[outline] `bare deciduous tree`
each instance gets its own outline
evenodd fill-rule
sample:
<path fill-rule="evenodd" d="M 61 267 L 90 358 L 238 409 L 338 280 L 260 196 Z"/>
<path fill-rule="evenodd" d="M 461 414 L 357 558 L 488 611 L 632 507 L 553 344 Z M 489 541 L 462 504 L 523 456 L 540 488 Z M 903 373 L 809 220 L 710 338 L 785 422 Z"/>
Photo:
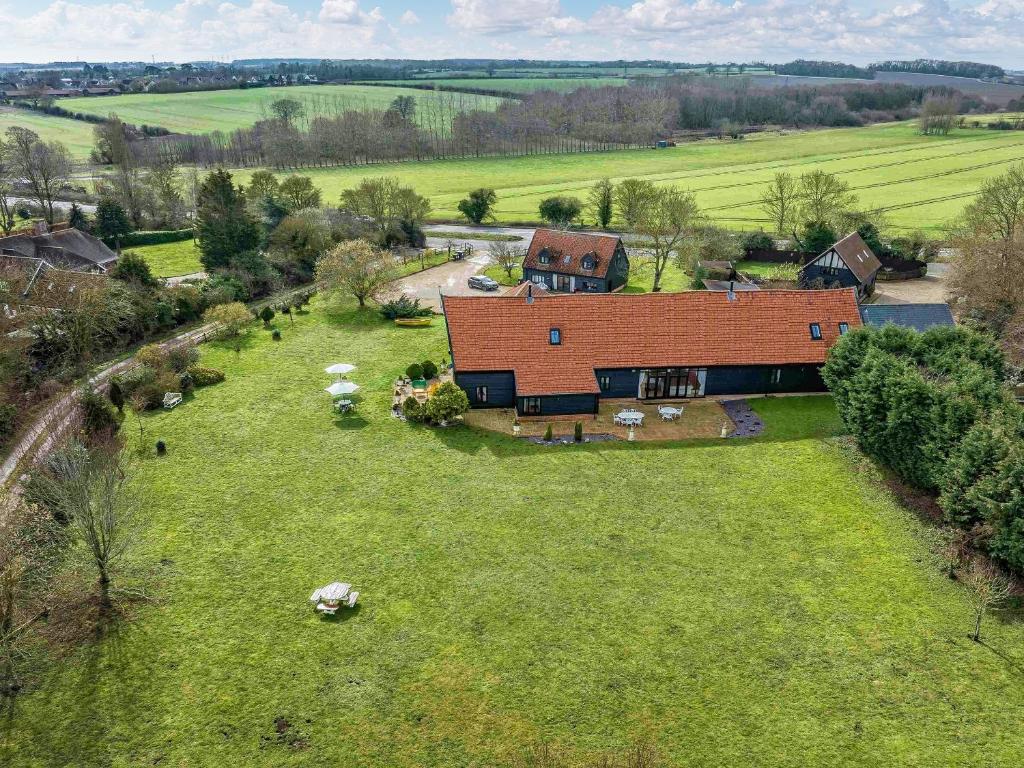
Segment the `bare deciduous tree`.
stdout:
<path fill-rule="evenodd" d="M 15 220 L 13 192 L 17 176 L 14 170 L 14 165 L 10 149 L 0 135 L 0 231 L 5 235 L 9 234 L 14 228 Z"/>
<path fill-rule="evenodd" d="M 998 607 L 1008 598 L 1012 591 L 1012 586 L 1009 580 L 990 564 L 974 560 L 965 568 L 960 571 L 959 580 L 968 588 L 971 601 L 974 608 L 974 627 L 971 637 L 976 642 L 980 642 L 982 622 L 988 611 Z"/>
<path fill-rule="evenodd" d="M 47 458 L 43 469 L 34 477 L 34 494 L 53 515 L 67 520 L 86 548 L 97 573 L 101 615 L 109 615 L 112 607 L 110 591 L 113 576 L 129 549 L 137 542 L 140 518 L 140 501 L 131 483 L 116 447 L 107 446 L 90 449 L 75 441 Z"/>
<path fill-rule="evenodd" d="M 656 189 L 652 183 L 646 179 L 628 178 L 619 183 L 615 189 L 614 202 L 618 209 L 619 215 L 626 228 L 630 230 L 635 230 L 639 224 L 642 212 L 651 204 L 656 194 Z"/>
<path fill-rule="evenodd" d="M 777 233 L 782 234 L 790 231 L 797 223 L 796 219 L 799 203 L 798 183 L 789 172 L 777 172 L 761 196 L 761 207 L 771 220 Z"/>
<path fill-rule="evenodd" d="M 51 545 L 62 537 L 51 516 L 36 507 L 21 503 L 10 503 L 0 516 L 0 693 L 15 693 L 20 687 L 17 673 L 20 659 L 26 654 L 20 642 L 28 629 L 47 612 L 46 593 L 58 559 L 54 554 L 60 549 Z M 4 503 L 14 501 L 8 497 Z"/>
<path fill-rule="evenodd" d="M 520 265 L 523 257 L 523 250 L 506 241 L 498 241 L 491 244 L 489 250 L 492 260 L 507 273 L 509 279 L 512 279 L 514 270 Z"/>
<path fill-rule="evenodd" d="M 834 175 L 821 170 L 815 170 L 801 175 L 799 183 L 799 214 L 801 222 L 821 222 L 835 226 L 838 222 L 839 217 L 855 205 L 856 197 L 850 192 L 849 185 Z"/>
<path fill-rule="evenodd" d="M 685 244 L 686 238 L 694 233 L 700 222 L 700 211 L 693 194 L 674 187 L 657 188 L 650 201 L 640 213 L 634 232 L 649 241 L 647 245 L 647 257 L 654 274 L 652 292 L 661 291 L 661 278 L 670 258 Z"/>
<path fill-rule="evenodd" d="M 339 243 L 317 262 L 316 274 L 318 282 L 322 282 L 329 291 L 340 291 L 348 293 L 357 298 L 360 308 L 364 307 L 367 299 L 376 299 L 387 284 L 391 281 L 393 273 L 390 257 L 364 240 L 354 240 Z"/>
<path fill-rule="evenodd" d="M 11 160 L 15 173 L 26 181 L 32 198 L 38 203 L 43 210 L 46 221 L 51 224 L 55 222 L 54 209 L 55 197 L 67 183 L 70 176 L 72 163 L 65 145 L 57 141 L 43 142 L 35 132 L 18 126 L 13 126 L 7 129 L 7 139 L 8 155 Z"/>

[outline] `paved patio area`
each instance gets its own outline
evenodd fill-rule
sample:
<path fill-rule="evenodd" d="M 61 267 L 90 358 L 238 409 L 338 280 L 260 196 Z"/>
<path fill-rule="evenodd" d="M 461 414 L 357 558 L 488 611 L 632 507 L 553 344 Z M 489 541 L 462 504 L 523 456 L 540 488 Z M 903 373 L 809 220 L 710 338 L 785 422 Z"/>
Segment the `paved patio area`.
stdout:
<path fill-rule="evenodd" d="M 572 436 L 577 419 L 583 423 L 584 434 L 600 434 L 611 435 L 626 440 L 630 429 L 613 423 L 614 414 L 626 409 L 639 410 L 645 414 L 644 426 L 635 429 L 635 440 L 673 440 L 721 437 L 722 426 L 727 424 L 729 433 L 735 429 L 735 425 L 717 401 L 706 399 L 683 401 L 660 401 L 656 403 L 642 402 L 629 398 L 601 400 L 598 415 L 564 416 L 547 418 L 535 417 L 520 420 L 521 428 L 520 435 L 524 437 L 542 437 L 550 423 L 554 436 Z M 471 426 L 512 435 L 515 416 L 514 409 L 473 409 L 463 416 L 465 423 Z M 662 420 L 657 411 L 659 405 L 683 406 L 684 410 L 682 417 L 670 422 Z"/>

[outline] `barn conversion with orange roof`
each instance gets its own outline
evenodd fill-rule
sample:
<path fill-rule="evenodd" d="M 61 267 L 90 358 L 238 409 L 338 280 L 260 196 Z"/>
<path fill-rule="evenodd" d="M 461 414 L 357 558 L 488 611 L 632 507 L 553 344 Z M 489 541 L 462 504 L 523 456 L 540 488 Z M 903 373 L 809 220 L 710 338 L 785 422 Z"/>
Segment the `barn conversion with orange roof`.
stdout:
<path fill-rule="evenodd" d="M 466 392 L 473 407 L 515 407 L 522 417 L 596 413 L 600 397 L 660 400 L 726 395 L 825 391 L 819 372 L 832 345 L 849 329 L 862 325 L 855 289 L 813 291 L 702 292 L 584 295 L 549 294 L 540 299 L 529 294 L 488 297 L 452 296 L 443 298 L 455 383 Z"/>

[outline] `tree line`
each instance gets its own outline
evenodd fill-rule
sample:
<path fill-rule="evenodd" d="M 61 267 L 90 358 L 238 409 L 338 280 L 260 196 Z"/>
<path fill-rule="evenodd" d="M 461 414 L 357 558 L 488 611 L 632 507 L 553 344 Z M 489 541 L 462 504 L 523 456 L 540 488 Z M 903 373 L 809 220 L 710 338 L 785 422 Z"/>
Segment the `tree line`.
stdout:
<path fill-rule="evenodd" d="M 587 88 L 565 93 L 542 91 L 500 104 L 495 110 L 480 109 L 454 94 L 433 94 L 429 97 L 399 97 L 387 108 L 351 108 L 351 103 L 327 100 L 305 103 L 294 100 L 298 107 L 287 114 L 276 113 L 272 105 L 267 117 L 250 127 L 226 133 L 156 137 L 131 141 L 139 164 L 151 165 L 167 161 L 192 165 L 269 166 L 277 168 L 363 164 L 393 161 L 576 152 L 647 146 L 678 131 L 720 131 L 724 124 L 743 126 L 849 126 L 914 117 L 927 97 L 938 89 L 894 84 L 845 84 L 774 89 L 754 87 L 742 81 L 682 76 L 661 78 L 619 87 Z M 962 109 L 980 108 L 984 101 L 938 88 L 944 95 L 956 97 Z"/>

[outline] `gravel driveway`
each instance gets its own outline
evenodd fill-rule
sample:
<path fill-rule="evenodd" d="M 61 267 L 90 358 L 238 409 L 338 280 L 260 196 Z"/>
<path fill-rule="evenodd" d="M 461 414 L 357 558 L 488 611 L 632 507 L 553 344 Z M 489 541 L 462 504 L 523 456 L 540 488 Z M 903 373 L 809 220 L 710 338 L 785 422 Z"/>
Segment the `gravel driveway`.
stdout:
<path fill-rule="evenodd" d="M 948 264 L 932 262 L 928 266 L 928 272 L 925 277 L 918 279 L 894 282 L 878 281 L 876 285 L 876 298 L 875 303 L 880 304 L 946 303 L 947 294 L 946 278 L 948 273 Z"/>
<path fill-rule="evenodd" d="M 404 293 L 411 297 L 420 299 L 420 304 L 440 312 L 441 308 L 441 292 L 445 295 L 485 295 L 485 292 L 469 288 L 467 282 L 469 277 L 480 272 L 492 263 L 488 252 L 478 250 L 471 258 L 460 261 L 447 262 L 401 279 L 396 284 L 393 295 Z M 495 292 L 490 292 L 486 295 L 496 295 L 508 290 L 503 287 Z"/>

